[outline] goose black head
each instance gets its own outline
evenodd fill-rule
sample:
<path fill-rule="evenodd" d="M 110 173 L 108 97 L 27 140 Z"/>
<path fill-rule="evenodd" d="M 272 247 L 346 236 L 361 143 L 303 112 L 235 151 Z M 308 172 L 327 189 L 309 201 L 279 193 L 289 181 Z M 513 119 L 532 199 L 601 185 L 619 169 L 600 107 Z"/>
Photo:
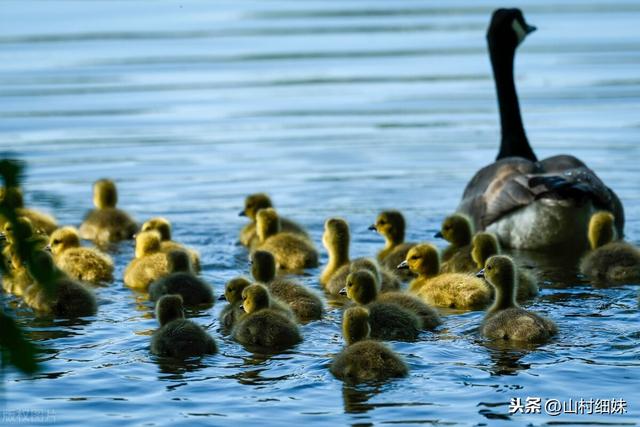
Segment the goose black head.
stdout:
<path fill-rule="evenodd" d="M 516 8 L 510 9 L 501 8 L 494 11 L 487 33 L 487 39 L 491 50 L 498 49 L 510 49 L 514 50 L 527 36 L 537 28 L 527 23 L 521 10 Z"/>

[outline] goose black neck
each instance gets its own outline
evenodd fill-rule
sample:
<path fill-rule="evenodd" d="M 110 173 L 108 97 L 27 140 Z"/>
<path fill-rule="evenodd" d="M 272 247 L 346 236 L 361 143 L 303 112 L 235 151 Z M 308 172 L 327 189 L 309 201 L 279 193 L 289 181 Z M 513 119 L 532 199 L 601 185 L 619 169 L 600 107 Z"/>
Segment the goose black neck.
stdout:
<path fill-rule="evenodd" d="M 513 71 L 515 52 L 515 48 L 511 49 L 499 49 L 490 45 L 489 49 L 496 87 L 501 123 L 501 129 L 502 133 L 500 150 L 497 157 L 497 160 L 507 157 L 518 156 L 534 161 L 538 161 L 527 139 L 522 120 L 516 91 Z"/>

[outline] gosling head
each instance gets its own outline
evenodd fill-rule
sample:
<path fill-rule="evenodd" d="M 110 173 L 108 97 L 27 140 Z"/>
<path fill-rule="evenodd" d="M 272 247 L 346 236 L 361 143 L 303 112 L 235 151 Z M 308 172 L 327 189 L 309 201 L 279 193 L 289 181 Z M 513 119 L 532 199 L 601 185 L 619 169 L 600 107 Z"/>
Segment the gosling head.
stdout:
<path fill-rule="evenodd" d="M 255 222 L 257 213 L 259 210 L 273 207 L 272 203 L 268 195 L 264 193 L 256 193 L 248 196 L 245 200 L 245 205 L 244 210 L 240 211 L 239 216 L 246 216 Z"/>
<path fill-rule="evenodd" d="M 455 246 L 464 246 L 470 244 L 473 232 L 472 231 L 472 226 L 469 218 L 461 214 L 454 214 L 445 218 L 442 224 L 440 232 L 436 233 L 435 237 L 443 238 Z"/>
<path fill-rule="evenodd" d="M 419 276 L 430 277 L 439 274 L 440 268 L 440 258 L 438 250 L 434 245 L 425 243 L 414 246 L 408 252 L 405 260 L 396 268 L 401 269 L 408 269 Z"/>
<path fill-rule="evenodd" d="M 171 250 L 167 255 L 168 267 L 168 271 L 172 273 L 181 272 L 192 272 L 191 261 L 188 253 L 183 250 Z"/>
<path fill-rule="evenodd" d="M 348 254 L 349 248 L 350 235 L 348 223 L 344 219 L 338 218 L 330 218 L 326 220 L 324 227 L 324 231 L 322 239 L 324 247 L 328 251 L 330 255 L 337 254 Z"/>
<path fill-rule="evenodd" d="M 274 208 L 267 208 L 259 210 L 256 216 L 256 232 L 261 242 L 281 231 L 281 223 L 279 218 Z"/>
<path fill-rule="evenodd" d="M 589 222 L 588 235 L 589 242 L 592 249 L 596 249 L 604 245 L 613 241 L 617 238 L 617 234 L 615 226 L 615 218 L 610 212 L 600 211 L 593 214 Z"/>
<path fill-rule="evenodd" d="M 389 241 L 395 244 L 399 244 L 404 241 L 405 229 L 405 221 L 401 212 L 394 210 L 382 211 L 378 216 L 375 223 L 368 228 L 371 230 L 375 230 Z"/>
<path fill-rule="evenodd" d="M 376 280 L 373 274 L 365 269 L 348 274 L 346 281 L 346 286 L 340 292 L 341 294 L 346 296 L 353 301 L 359 304 L 365 305 L 376 300 L 377 294 L 377 285 Z"/>
<path fill-rule="evenodd" d="M 494 11 L 487 33 L 487 40 L 489 45 L 490 51 L 502 51 L 513 52 L 516 48 L 526 37 L 529 34 L 536 30 L 536 27 L 528 24 L 525 19 L 521 10 L 516 8 L 510 9 L 501 8 Z"/>
<path fill-rule="evenodd" d="M 516 268 L 514 262 L 510 257 L 503 255 L 496 255 L 489 258 L 486 262 L 484 268 L 476 276 L 485 278 L 497 291 L 503 294 L 513 295 L 516 284 Z"/>
<path fill-rule="evenodd" d="M 242 308 L 247 314 L 253 313 L 259 310 L 268 308 L 270 305 L 270 296 L 266 287 L 260 284 L 252 284 L 244 289 L 242 293 Z"/>
<path fill-rule="evenodd" d="M 166 218 L 160 217 L 156 217 L 147 221 L 142 225 L 141 230 L 143 232 L 147 231 L 156 230 L 160 235 L 162 241 L 171 241 L 171 223 Z"/>
<path fill-rule="evenodd" d="M 80 240 L 78 232 L 74 227 L 67 226 L 55 230 L 50 237 L 49 245 L 54 256 L 58 255 L 71 248 L 75 248 L 80 246 Z"/>
<path fill-rule="evenodd" d="M 148 231 L 146 232 L 142 232 L 136 235 L 136 239 L 135 254 L 136 258 L 140 258 L 149 255 L 159 252 L 161 248 L 161 243 L 160 234 L 156 231 Z"/>
<path fill-rule="evenodd" d="M 161 326 L 162 326 L 173 320 L 184 318 L 183 303 L 183 298 L 179 295 L 173 294 L 163 296 L 159 299 L 156 305 L 156 316 Z"/>
<path fill-rule="evenodd" d="M 115 184 L 112 180 L 106 179 L 100 179 L 94 183 L 93 190 L 93 198 L 94 206 L 98 209 L 111 208 L 115 208 L 118 200 L 117 191 Z"/>
<path fill-rule="evenodd" d="M 243 277 L 240 277 L 232 279 L 226 283 L 225 288 L 224 294 L 220 296 L 219 300 L 223 300 L 225 299 L 231 304 L 240 303 L 242 300 L 242 293 L 244 289 L 251 285 L 250 281 Z"/>
<path fill-rule="evenodd" d="M 20 188 L 11 186 L 12 187 L 8 187 L 0 189 L 0 200 L 5 206 L 16 209 L 23 208 L 24 206 L 24 201 L 22 192 Z"/>
<path fill-rule="evenodd" d="M 33 223 L 26 217 L 18 217 L 16 227 L 11 222 L 7 221 L 4 226 L 3 229 L 5 239 L 10 243 L 13 243 L 15 240 L 15 236 L 18 235 L 25 239 L 32 237 L 34 233 Z"/>
<path fill-rule="evenodd" d="M 369 338 L 371 330 L 369 320 L 369 313 L 367 309 L 363 307 L 358 306 L 356 307 L 352 307 L 344 311 L 342 325 L 343 336 L 347 344 L 350 345 Z"/>
<path fill-rule="evenodd" d="M 473 237 L 472 244 L 472 249 L 471 256 L 479 269 L 483 268 L 488 258 L 492 256 L 500 253 L 500 248 L 498 240 L 493 233 L 483 232 L 479 232 Z"/>
<path fill-rule="evenodd" d="M 273 280 L 276 274 L 276 264 L 274 256 L 270 252 L 264 251 L 256 251 L 251 256 L 251 273 L 255 280 L 262 283 L 268 283 Z"/>
<path fill-rule="evenodd" d="M 380 270 L 378 264 L 374 259 L 370 258 L 358 258 L 351 263 L 350 268 L 350 272 L 354 272 L 358 271 L 363 270 L 369 271 L 374 277 L 379 288 L 381 281 L 381 275 Z"/>

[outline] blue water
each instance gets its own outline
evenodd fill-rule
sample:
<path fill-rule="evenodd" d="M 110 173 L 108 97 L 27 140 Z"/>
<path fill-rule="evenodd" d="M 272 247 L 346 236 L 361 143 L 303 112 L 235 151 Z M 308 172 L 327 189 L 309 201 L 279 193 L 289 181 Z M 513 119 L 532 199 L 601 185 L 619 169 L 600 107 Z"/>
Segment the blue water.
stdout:
<path fill-rule="evenodd" d="M 499 134 L 495 94 L 484 40 L 490 12 L 501 3 L 481 1 L 322 1 L 43 2 L 3 1 L 0 27 L 0 151 L 26 160 L 29 166 L 25 184 L 27 203 L 56 215 L 61 224 L 78 224 L 91 205 L 91 182 L 105 176 L 117 180 L 121 205 L 141 221 L 160 214 L 173 221 L 175 238 L 201 251 L 204 276 L 220 293 L 227 279 L 248 273 L 246 251 L 235 243 L 244 221 L 236 216 L 246 194 L 264 190 L 271 194 L 279 211 L 307 226 L 319 249 L 323 222 L 329 216 L 341 215 L 352 225 L 352 256 L 375 255 L 383 240 L 366 229 L 381 209 L 393 207 L 406 213 L 410 241 L 430 241 L 442 218 L 454 210 L 469 177 L 496 156 Z M 345 387 L 326 370 L 332 356 L 342 348 L 339 307 L 330 306 L 325 319 L 302 326 L 305 341 L 289 353 L 267 358 L 253 355 L 220 334 L 217 316 L 223 305 L 189 315 L 217 338 L 220 354 L 181 364 L 164 361 L 149 354 L 149 336 L 157 326 L 150 301 L 122 286 L 122 273 L 133 252 L 132 243 L 123 243 L 115 256 L 118 280 L 96 291 L 100 304 L 97 316 L 80 321 L 38 319 L 14 297 L 0 296 L 45 352 L 41 372 L 29 378 L 5 367 L 0 384 L 0 424 L 23 412 L 29 423 L 172 425 L 185 422 L 285 424 L 332 424 L 535 425 L 554 423 L 640 424 L 640 334 L 637 286 L 598 290 L 577 278 L 573 265 L 530 255 L 546 281 L 540 296 L 527 307 L 552 317 L 561 329 L 556 340 L 533 351 L 500 349 L 484 343 L 477 331 L 482 312 L 447 315 L 443 327 L 413 343 L 390 343 L 410 364 L 410 377 L 376 386 Z M 538 29 L 519 49 L 515 72 L 527 131 L 539 158 L 567 151 L 586 161 L 618 194 L 625 205 L 627 240 L 640 244 L 640 195 L 637 185 L 640 130 L 640 2 L 538 1 L 514 1 Z M 623 398 L 628 402 L 627 415 L 580 415 L 507 414 L 511 397 L 556 399 Z M 320 293 L 317 268 L 300 279 Z"/>

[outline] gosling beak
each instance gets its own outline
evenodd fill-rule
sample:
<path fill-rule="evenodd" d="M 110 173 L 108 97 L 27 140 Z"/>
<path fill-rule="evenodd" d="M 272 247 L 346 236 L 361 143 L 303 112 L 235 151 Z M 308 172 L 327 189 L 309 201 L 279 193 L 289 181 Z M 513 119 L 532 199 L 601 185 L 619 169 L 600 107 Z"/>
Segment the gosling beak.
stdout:
<path fill-rule="evenodd" d="M 253 260 L 251 259 L 249 259 L 248 263 L 250 266 L 253 265 Z"/>
<path fill-rule="evenodd" d="M 0 242 L 5 242 L 7 239 L 5 234 L 4 233 L 0 233 Z"/>
<path fill-rule="evenodd" d="M 44 248 L 45 251 L 50 252 L 51 252 L 51 245 L 46 245 Z"/>
<path fill-rule="evenodd" d="M 375 231 L 377 231 L 377 229 L 375 225 L 374 223 L 374 225 L 370 225 L 368 228 L 368 230 Z"/>
<path fill-rule="evenodd" d="M 342 288 L 339 292 L 340 295 L 347 295 L 347 290 L 345 286 L 344 288 Z"/>
<path fill-rule="evenodd" d="M 444 237 L 442 233 L 439 230 L 434 236 L 434 238 L 442 238 Z"/>
<path fill-rule="evenodd" d="M 408 262 L 405 260 L 406 261 L 402 261 L 397 267 L 398 270 L 407 269 L 409 268 Z"/>
<path fill-rule="evenodd" d="M 476 274 L 476 277 L 483 278 L 485 277 L 485 271 L 486 270 L 482 269 Z"/>
<path fill-rule="evenodd" d="M 247 215 L 246 214 L 244 210 L 243 210 L 239 212 L 238 216 L 242 217 Z"/>
<path fill-rule="evenodd" d="M 223 301 L 227 299 L 226 298 L 224 294 L 221 294 L 218 298 L 219 301 Z"/>
<path fill-rule="evenodd" d="M 241 310 L 245 312 L 247 311 L 245 310 L 243 305 L 241 305 L 239 306 L 240 310 Z"/>
<path fill-rule="evenodd" d="M 527 24 L 526 23 L 525 30 L 525 31 L 527 35 L 537 30 L 537 27 Z"/>
<path fill-rule="evenodd" d="M 132 239 L 136 240 L 135 239 L 137 238 L 138 234 L 139 233 L 135 233 L 132 235 Z"/>

